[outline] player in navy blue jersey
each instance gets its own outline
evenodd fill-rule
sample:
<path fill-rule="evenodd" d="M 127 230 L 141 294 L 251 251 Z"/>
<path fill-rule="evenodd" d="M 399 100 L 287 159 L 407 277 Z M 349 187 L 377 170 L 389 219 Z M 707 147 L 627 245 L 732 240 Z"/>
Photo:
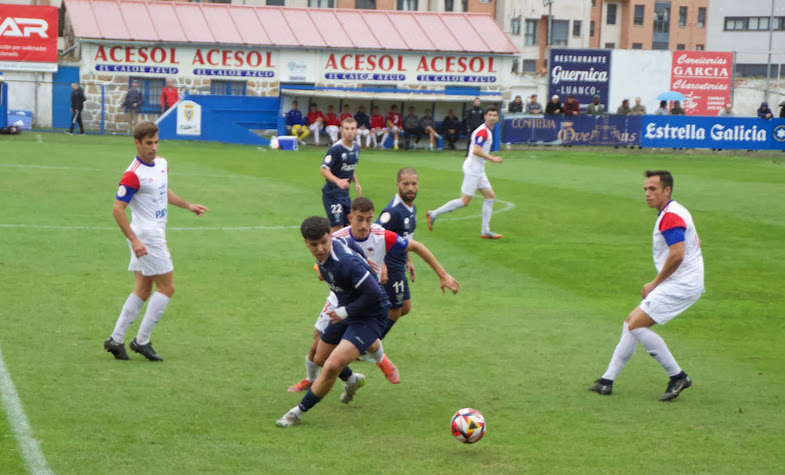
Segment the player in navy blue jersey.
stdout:
<path fill-rule="evenodd" d="M 330 322 L 318 343 L 315 361 L 323 369 L 300 403 L 281 417 L 276 423 L 279 427 L 290 427 L 299 423 L 303 415 L 329 393 L 338 377 L 345 381 L 344 389 L 340 397 L 341 402 L 349 403 L 358 389 L 364 385 L 365 376 L 351 371 L 348 365 L 378 339 L 382 332 L 388 315 L 389 303 L 386 294 L 375 277 L 375 273 L 365 259 L 347 244 L 346 240 L 339 238 L 331 238 L 328 219 L 314 216 L 304 220 L 301 226 L 301 233 L 307 247 L 317 262 L 320 275 L 338 299 L 337 307 L 328 312 Z"/>
<path fill-rule="evenodd" d="M 351 201 L 349 190 L 351 182 L 354 182 L 355 190 L 360 196 L 362 189 L 355 171 L 359 158 L 359 152 L 360 148 L 355 142 L 357 130 L 357 121 L 352 118 L 347 118 L 341 124 L 341 139 L 331 146 L 321 165 L 321 174 L 327 182 L 322 189 L 323 202 L 331 228 L 332 233 L 343 227 L 349 225 L 348 215 L 350 211 Z"/>
<path fill-rule="evenodd" d="M 409 167 L 400 169 L 397 175 L 397 193 L 384 209 L 377 220 L 378 224 L 406 239 L 413 239 L 416 226 L 416 207 L 413 202 L 417 195 L 418 189 L 418 175 L 415 169 Z M 387 268 L 387 279 L 384 286 L 391 304 L 388 321 L 382 336 L 386 335 L 399 318 L 409 313 L 411 306 L 411 300 L 406 272 L 409 272 L 412 282 L 415 280 L 415 268 L 409 256 L 409 251 L 390 250 L 385 257 L 384 262 Z"/>

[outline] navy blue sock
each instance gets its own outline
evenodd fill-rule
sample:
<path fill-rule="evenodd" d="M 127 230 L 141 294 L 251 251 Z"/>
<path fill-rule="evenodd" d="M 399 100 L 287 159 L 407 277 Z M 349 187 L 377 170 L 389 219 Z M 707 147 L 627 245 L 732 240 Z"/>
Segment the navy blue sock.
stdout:
<path fill-rule="evenodd" d="M 673 381 L 687 377 L 687 374 L 683 371 L 682 370 L 679 374 L 670 377 L 670 380 Z"/>
<path fill-rule="evenodd" d="M 348 367 L 350 366 L 346 366 L 341 372 L 339 375 L 339 377 L 342 381 L 346 381 L 353 373 L 353 371 Z"/>
<path fill-rule="evenodd" d="M 602 378 L 599 380 L 600 384 L 607 385 L 613 385 L 613 380 L 605 379 L 606 378 Z"/>
<path fill-rule="evenodd" d="M 311 389 L 309 389 L 298 406 L 303 412 L 306 412 L 314 406 L 321 401 L 322 398 L 318 397 L 313 393 Z"/>
<path fill-rule="evenodd" d="M 380 340 L 384 338 L 394 325 L 395 325 L 396 321 L 388 318 L 386 322 L 386 324 L 385 328 L 382 333 Z"/>

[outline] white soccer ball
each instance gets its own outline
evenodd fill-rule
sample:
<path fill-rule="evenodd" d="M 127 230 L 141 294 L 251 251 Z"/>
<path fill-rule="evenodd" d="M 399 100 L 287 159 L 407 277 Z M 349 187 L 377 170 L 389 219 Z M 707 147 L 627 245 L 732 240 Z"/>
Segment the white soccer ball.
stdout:
<path fill-rule="evenodd" d="M 453 436 L 459 441 L 463 443 L 470 444 L 478 442 L 484 436 L 486 428 L 486 423 L 482 414 L 477 410 L 470 408 L 465 408 L 456 412 L 452 418 L 451 423 L 451 431 Z"/>

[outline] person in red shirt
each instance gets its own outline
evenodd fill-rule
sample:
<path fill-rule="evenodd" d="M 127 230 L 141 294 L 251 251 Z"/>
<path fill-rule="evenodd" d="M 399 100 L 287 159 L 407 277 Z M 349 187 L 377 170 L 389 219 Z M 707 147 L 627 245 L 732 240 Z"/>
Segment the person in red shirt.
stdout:
<path fill-rule="evenodd" d="M 309 125 L 308 127 L 314 137 L 314 144 L 319 146 L 319 135 L 324 126 L 326 119 L 323 113 L 318 110 L 317 104 L 311 103 L 310 105 L 310 109 L 307 115 Z"/>
<path fill-rule="evenodd" d="M 342 123 L 344 119 L 348 118 L 352 118 L 354 117 L 352 113 L 350 112 L 350 108 L 349 104 L 344 104 L 342 113 L 339 116 L 339 122 L 341 122 Z"/>
<path fill-rule="evenodd" d="M 402 130 L 402 118 L 401 114 L 397 112 L 397 105 L 392 105 L 388 114 L 386 122 L 386 127 L 384 135 L 382 139 L 382 143 L 383 145 L 391 132 L 393 135 L 393 148 L 398 150 L 398 142 L 399 134 Z"/>
<path fill-rule="evenodd" d="M 374 106 L 372 110 L 372 114 L 370 118 L 370 135 L 372 143 L 374 148 L 383 148 L 383 143 L 377 143 L 377 140 L 380 135 L 384 133 L 385 129 L 385 119 L 379 112 L 379 106 Z"/>
<path fill-rule="evenodd" d="M 576 116 L 580 114 L 580 105 L 574 95 L 570 94 L 564 104 L 564 112 L 566 116 Z"/>
<path fill-rule="evenodd" d="M 340 129 L 340 121 L 338 117 L 334 112 L 334 107 L 330 104 L 327 109 L 326 118 L 325 122 L 326 126 L 325 130 L 328 134 L 330 138 L 332 143 L 334 143 L 338 141 Z"/>
<path fill-rule="evenodd" d="M 179 98 L 177 89 L 174 85 L 172 79 L 166 79 L 166 85 L 162 90 L 160 99 L 161 103 L 161 112 L 162 114 L 170 108 L 177 102 Z"/>

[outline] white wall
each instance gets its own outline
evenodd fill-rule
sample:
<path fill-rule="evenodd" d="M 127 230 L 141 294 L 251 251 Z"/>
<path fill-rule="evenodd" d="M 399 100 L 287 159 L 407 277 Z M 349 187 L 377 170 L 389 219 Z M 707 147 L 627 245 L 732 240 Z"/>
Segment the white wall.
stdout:
<path fill-rule="evenodd" d="M 615 113 L 616 109 L 620 106 L 623 99 L 630 99 L 630 106 L 634 105 L 634 97 L 641 97 L 642 103 L 647 109 L 647 113 L 653 113 L 659 106 L 659 101 L 655 98 L 660 94 L 670 90 L 671 78 L 672 53 L 668 51 L 640 50 L 624 50 L 614 49 L 611 54 L 610 92 L 609 112 Z"/>
<path fill-rule="evenodd" d="M 52 127 L 52 73 L 41 73 L 4 71 L 3 77 L 8 87 L 8 109 L 30 110 L 34 112 L 33 123 L 34 127 Z"/>

